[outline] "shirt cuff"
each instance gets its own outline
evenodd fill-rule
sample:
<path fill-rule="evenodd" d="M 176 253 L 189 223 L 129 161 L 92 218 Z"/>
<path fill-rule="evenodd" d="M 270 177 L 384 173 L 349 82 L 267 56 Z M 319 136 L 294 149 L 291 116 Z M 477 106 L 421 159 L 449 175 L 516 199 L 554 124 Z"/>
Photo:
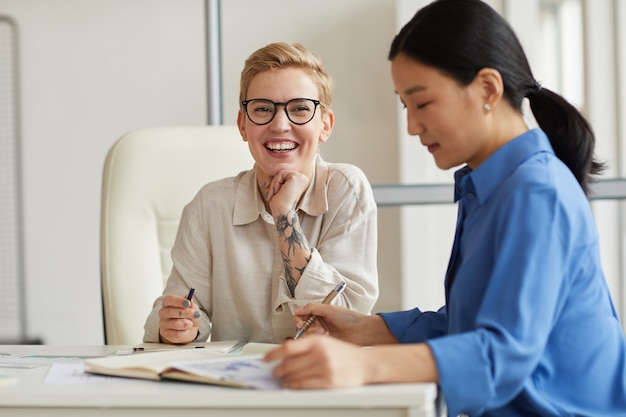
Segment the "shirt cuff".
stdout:
<path fill-rule="evenodd" d="M 439 377 L 439 383 L 445 399 L 449 414 L 456 415 L 461 413 L 478 414 L 483 411 L 490 398 L 495 397 L 495 388 L 489 370 L 487 353 L 481 344 L 477 341 L 475 333 L 463 333 L 442 338 L 433 339 L 427 341 L 435 358 Z M 459 381 L 466 381 L 466 383 L 459 383 Z"/>

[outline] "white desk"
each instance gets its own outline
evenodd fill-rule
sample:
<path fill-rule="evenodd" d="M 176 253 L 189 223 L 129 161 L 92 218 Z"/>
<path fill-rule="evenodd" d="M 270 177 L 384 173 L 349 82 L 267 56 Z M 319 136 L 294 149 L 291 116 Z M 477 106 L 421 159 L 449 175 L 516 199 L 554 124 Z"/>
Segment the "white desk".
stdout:
<path fill-rule="evenodd" d="M 240 417 L 246 416 L 263 417 L 322 417 L 326 416 L 383 417 L 437 417 L 437 389 L 435 384 L 401 384 L 370 386 L 352 389 L 300 391 L 296 390 L 274 391 L 246 390 L 180 382 L 131 380 L 108 384 L 52 385 L 43 383 L 49 368 L 45 366 L 31 369 L 0 368 L 0 372 L 18 377 L 16 384 L 0 385 L 0 416 L 20 417 L 27 416 L 65 417 L 138 416 L 154 417 L 179 415 L 187 417 L 193 416 Z M 0 353 L 13 353 L 34 355 L 101 356 L 110 355 L 129 346 L 98 346 L 86 347 L 32 346 L 0 345 Z"/>

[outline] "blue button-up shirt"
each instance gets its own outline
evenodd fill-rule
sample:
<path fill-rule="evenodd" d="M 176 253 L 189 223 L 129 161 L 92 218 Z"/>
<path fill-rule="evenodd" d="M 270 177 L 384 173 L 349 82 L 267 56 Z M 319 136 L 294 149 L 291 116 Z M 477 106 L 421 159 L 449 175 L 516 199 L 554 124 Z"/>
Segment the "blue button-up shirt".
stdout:
<path fill-rule="evenodd" d="M 626 344 L 624 335 L 602 271 L 597 232 L 588 200 L 569 169 L 555 156 L 548 139 L 541 130 L 534 129 L 507 143 L 474 170 L 465 167 L 455 173 L 456 197 L 459 203 L 459 221 L 446 281 L 446 306 L 436 312 L 407 311 L 381 314 L 392 332 L 403 343 L 427 342 L 435 356 L 441 388 L 450 414 L 513 416 L 543 415 L 626 416 Z"/>

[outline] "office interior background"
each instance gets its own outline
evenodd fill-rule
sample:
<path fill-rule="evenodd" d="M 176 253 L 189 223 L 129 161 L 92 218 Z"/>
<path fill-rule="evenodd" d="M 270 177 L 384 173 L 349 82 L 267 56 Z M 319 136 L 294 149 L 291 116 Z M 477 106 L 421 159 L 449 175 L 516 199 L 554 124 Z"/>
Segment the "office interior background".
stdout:
<path fill-rule="evenodd" d="M 103 334 L 99 263 L 100 196 L 103 164 L 108 149 L 122 134 L 144 127 L 236 122 L 239 76 L 244 60 L 254 50 L 272 41 L 299 41 L 319 54 L 335 81 L 336 126 L 331 139 L 320 148 L 326 160 L 350 162 L 362 167 L 375 188 L 393 184 L 451 184 L 453 171 L 439 171 L 417 138 L 407 136 L 404 113 L 393 91 L 386 54 L 394 34 L 427 0 L 221 1 L 219 5 L 220 106 L 221 121 L 211 121 L 209 100 L 212 92 L 207 75 L 207 10 L 217 3 L 209 0 L 0 0 L 0 273 L 0 341 L 36 340 L 47 344 L 102 344 Z M 598 137 L 597 154 L 609 164 L 603 181 L 625 177 L 626 145 L 626 1 L 617 0 L 493 0 L 487 1 L 510 21 L 522 41 L 536 76 L 545 86 L 561 93 L 587 114 Z M 411 308 L 435 309 L 443 304 L 443 279 L 453 238 L 456 206 L 440 204 L 380 206 L 379 213 L 379 269 L 381 293 L 375 312 Z M 591 201 L 600 232 L 606 276 L 622 320 L 626 319 L 626 211 L 621 197 Z"/>

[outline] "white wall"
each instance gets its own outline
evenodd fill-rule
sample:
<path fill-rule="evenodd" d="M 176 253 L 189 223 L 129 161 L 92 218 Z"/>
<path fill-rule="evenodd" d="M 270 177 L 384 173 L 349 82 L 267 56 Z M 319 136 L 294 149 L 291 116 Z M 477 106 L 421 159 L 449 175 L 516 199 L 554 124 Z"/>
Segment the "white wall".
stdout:
<path fill-rule="evenodd" d="M 616 24 L 616 28 L 615 32 L 617 37 L 616 54 L 617 67 L 616 82 L 617 86 L 616 93 L 618 97 L 618 105 L 615 107 L 618 112 L 617 143 L 620 144 L 626 143 L 626 24 Z M 614 290 L 621 297 L 621 306 L 620 315 L 626 332 L 626 281 L 625 277 L 626 265 L 626 257 L 621 256 L 618 263 L 621 274 L 621 283 Z M 615 1 L 615 22 L 626 22 L 626 2 L 622 1 Z M 618 238 L 622 252 L 624 245 L 624 239 L 620 237 L 626 234 L 625 228 L 626 224 L 622 220 L 621 225 L 621 234 Z M 618 146 L 620 157 L 620 161 L 626 161 L 626 146 Z M 619 175 L 622 177 L 626 176 L 626 164 L 622 163 L 619 167 Z M 624 208 L 622 204 L 622 212 L 624 212 Z"/>
<path fill-rule="evenodd" d="M 99 226 L 101 173 L 106 152 L 115 139 L 130 130 L 147 126 L 177 124 L 202 125 L 206 122 L 203 0 L 106 0 L 0 0 L 0 14 L 10 16 L 18 23 L 20 44 L 22 137 L 27 307 L 29 336 L 42 338 L 48 344 L 94 344 L 103 342 L 99 279 Z"/>

